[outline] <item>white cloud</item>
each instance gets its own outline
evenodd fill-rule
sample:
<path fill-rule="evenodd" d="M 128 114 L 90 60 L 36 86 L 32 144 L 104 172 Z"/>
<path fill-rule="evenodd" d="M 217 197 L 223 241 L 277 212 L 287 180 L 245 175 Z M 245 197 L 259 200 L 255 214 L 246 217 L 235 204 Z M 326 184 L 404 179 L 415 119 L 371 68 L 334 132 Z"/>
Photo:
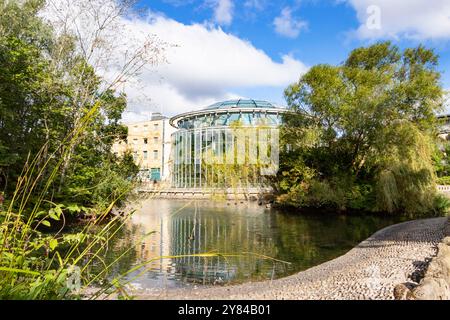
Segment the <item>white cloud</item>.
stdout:
<path fill-rule="evenodd" d="M 124 57 L 145 41 L 149 35 L 155 35 L 160 39 L 171 44 L 165 52 L 167 62 L 146 68 L 120 87 L 128 96 L 128 110 L 124 117 L 126 121 L 145 119 L 151 111 L 162 112 L 168 116 L 201 108 L 218 101 L 241 97 L 233 92 L 262 92 L 262 96 L 254 96 L 246 98 L 266 99 L 267 88 L 275 88 L 281 93 L 287 85 L 297 80 L 308 69 L 303 63 L 287 54 L 280 57 L 280 61 L 275 61 L 263 51 L 254 47 L 251 43 L 225 32 L 219 27 L 202 24 L 187 25 L 155 13 L 150 12 L 145 16 L 133 16 L 120 19 L 112 34 L 113 50 L 104 61 L 109 62 L 101 73 L 107 80 L 117 76 L 118 66 L 123 65 Z M 62 6 L 55 16 L 62 16 L 66 7 Z M 86 21 L 77 25 L 81 28 L 91 25 Z"/>
<path fill-rule="evenodd" d="M 345 0 L 356 10 L 358 20 L 360 24 L 359 28 L 355 31 L 356 36 L 362 39 L 396 38 L 419 39 L 417 40 L 430 39 L 445 39 L 450 38 L 450 1 L 448 0 L 377 0 Z M 379 7 L 380 19 L 380 28 L 373 28 L 369 22 L 374 13 L 374 6 Z"/>
<path fill-rule="evenodd" d="M 246 0 L 244 3 L 244 7 L 250 9 L 254 9 L 259 11 L 263 10 L 266 6 L 266 0 Z"/>
<path fill-rule="evenodd" d="M 273 23 L 275 27 L 275 31 L 279 34 L 286 37 L 292 38 L 296 38 L 300 34 L 301 30 L 307 28 L 307 22 L 292 17 L 292 11 L 288 6 L 282 9 L 280 16 L 279 16 L 274 19 Z"/>
<path fill-rule="evenodd" d="M 234 4 L 232 0 L 215 0 L 214 3 L 214 21 L 219 24 L 222 25 L 230 25 L 233 19 L 233 14 Z"/>
<path fill-rule="evenodd" d="M 176 7 L 184 6 L 189 5 L 190 5 L 195 1 L 193 0 L 163 0 L 164 3 L 167 3 Z"/>
<path fill-rule="evenodd" d="M 165 41 L 177 45 L 168 49 L 166 56 L 168 63 L 157 67 L 157 73 L 151 70 L 146 70 L 139 76 L 139 84 L 132 87 L 128 86 L 125 90 L 132 101 L 131 107 L 137 114 L 149 107 L 145 101 L 151 101 L 151 105 L 158 111 L 162 108 L 163 112 L 170 115 L 204 107 L 219 100 L 239 97 L 233 93 L 233 88 L 280 87 L 280 92 L 288 84 L 298 79 L 300 75 L 306 71 L 307 67 L 301 62 L 288 55 L 281 56 L 281 62 L 274 62 L 269 56 L 246 41 L 225 32 L 219 28 L 209 27 L 199 24 L 185 25 L 174 20 L 158 16 L 151 15 L 146 20 L 140 19 L 127 20 L 129 31 L 138 34 L 144 31 L 155 34 Z M 144 93 L 148 98 L 144 97 L 142 102 L 137 99 Z"/>

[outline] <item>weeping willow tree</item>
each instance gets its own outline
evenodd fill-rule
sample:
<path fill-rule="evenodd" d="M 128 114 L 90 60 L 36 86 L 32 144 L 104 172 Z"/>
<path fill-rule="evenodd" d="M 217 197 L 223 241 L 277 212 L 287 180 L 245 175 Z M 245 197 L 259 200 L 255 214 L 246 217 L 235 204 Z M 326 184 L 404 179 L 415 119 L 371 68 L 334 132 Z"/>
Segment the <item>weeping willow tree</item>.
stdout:
<path fill-rule="evenodd" d="M 376 176 L 376 199 L 377 209 L 382 211 L 393 212 L 399 209 L 403 209 L 408 213 L 425 213 L 431 209 L 435 204 L 436 193 L 435 176 L 434 169 L 431 160 L 434 149 L 434 142 L 432 138 L 425 134 L 410 122 L 404 122 L 395 125 L 387 130 L 387 139 L 392 139 L 391 143 L 387 144 L 387 149 L 381 150 L 381 156 L 378 163 L 379 171 Z"/>
<path fill-rule="evenodd" d="M 295 83 L 286 88 L 285 96 L 291 111 L 285 117 L 281 135 L 283 145 L 279 172 L 280 203 L 303 207 L 319 207 L 346 210 L 381 211 L 385 212 L 419 214 L 442 211 L 448 204 L 436 194 L 433 154 L 436 148 L 437 120 L 435 115 L 443 107 L 443 91 L 440 84 L 440 74 L 437 70 L 438 58 L 433 51 L 422 46 L 401 50 L 387 41 L 364 48 L 354 49 L 343 64 L 338 66 L 318 65 L 313 67 Z"/>
<path fill-rule="evenodd" d="M 223 137 L 222 141 L 228 140 L 228 142 L 209 146 L 203 154 L 202 165 L 205 169 L 202 173 L 204 181 L 208 181 L 208 186 L 216 189 L 223 193 L 228 189 L 235 195 L 246 193 L 252 188 L 268 185 L 269 175 L 264 174 L 274 163 L 272 158 L 271 141 L 278 147 L 278 133 L 278 129 L 268 125 L 262 122 L 255 126 L 244 126 L 240 121 L 236 121 L 230 125 L 230 130 L 222 132 L 227 138 Z"/>

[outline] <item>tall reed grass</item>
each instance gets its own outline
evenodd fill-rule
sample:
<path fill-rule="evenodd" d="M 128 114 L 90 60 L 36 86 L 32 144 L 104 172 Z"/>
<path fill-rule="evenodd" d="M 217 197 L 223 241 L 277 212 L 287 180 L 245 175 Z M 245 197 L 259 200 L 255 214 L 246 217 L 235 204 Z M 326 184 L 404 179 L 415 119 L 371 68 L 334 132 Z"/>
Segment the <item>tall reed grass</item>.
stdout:
<path fill-rule="evenodd" d="M 68 234 L 62 233 L 65 226 L 65 213 L 79 208 L 72 208 L 52 202 L 49 189 L 58 177 L 63 160 L 73 145 L 79 141 L 83 132 L 89 124 L 97 110 L 99 105 L 95 104 L 83 118 L 79 125 L 61 143 L 51 156 L 42 160 L 44 145 L 35 157 L 29 157 L 17 182 L 15 190 L 7 205 L 0 213 L 0 299 L 53 299 L 76 298 L 82 284 L 91 276 L 83 271 L 96 259 L 102 259 L 93 248 L 100 246 L 116 233 L 122 225 L 117 223 L 119 217 L 115 217 L 104 223 L 117 199 L 111 202 L 108 208 L 99 213 L 96 218 L 88 223 L 81 232 L 74 234 Z M 50 234 L 41 231 L 46 227 L 51 227 L 53 223 L 61 225 L 58 231 Z M 50 162 L 57 154 L 62 155 L 54 166 L 50 167 Z M 50 171 L 49 176 L 44 176 L 46 171 Z M 84 267 L 80 269 L 81 261 Z M 91 231 L 95 227 L 95 234 Z"/>

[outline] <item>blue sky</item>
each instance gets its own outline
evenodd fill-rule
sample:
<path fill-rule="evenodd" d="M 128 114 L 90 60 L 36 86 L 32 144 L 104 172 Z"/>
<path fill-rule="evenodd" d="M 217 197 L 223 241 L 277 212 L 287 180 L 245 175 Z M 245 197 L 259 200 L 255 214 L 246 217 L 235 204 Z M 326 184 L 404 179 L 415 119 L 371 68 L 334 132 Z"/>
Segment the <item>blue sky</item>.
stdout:
<path fill-rule="evenodd" d="M 435 49 L 440 58 L 440 69 L 443 73 L 442 85 L 450 90 L 450 0 L 294 0 L 290 1 L 248 0 L 140 0 L 135 8 L 141 11 L 140 17 L 132 19 L 134 24 L 151 32 L 174 46 L 167 50 L 167 64 L 156 68 L 157 76 L 143 73 L 141 90 L 129 90 L 132 102 L 135 95 L 144 92 L 150 103 L 142 103 L 145 99 L 135 99 L 130 105 L 129 120 L 135 120 L 150 111 L 161 111 L 168 115 L 201 108 L 217 100 L 241 97 L 267 100 L 284 105 L 283 89 L 302 75 L 310 66 L 321 63 L 340 64 L 352 49 L 382 40 L 389 40 L 403 48 L 424 44 Z"/>
<path fill-rule="evenodd" d="M 346 32 L 358 27 L 358 22 L 353 9 L 345 4 L 338 5 L 333 1 L 307 1 L 303 4 L 297 6 L 296 1 L 260 1 L 262 7 L 246 6 L 244 1 L 234 1 L 233 18 L 231 24 L 219 24 L 222 29 L 243 39 L 249 40 L 254 46 L 263 50 L 275 60 L 279 60 L 280 53 L 291 53 L 303 61 L 311 65 L 319 62 L 338 63 L 344 59 L 349 50 L 355 46 L 346 42 Z M 200 23 L 210 21 L 214 15 L 213 8 L 201 0 L 186 1 L 168 0 L 144 0 L 139 2 L 140 6 L 149 8 L 185 24 Z M 301 30 L 298 37 L 290 38 L 276 33 L 273 23 L 274 18 L 278 16 L 282 9 L 287 7 L 292 8 L 292 15 L 297 19 L 307 22 L 307 27 Z"/>

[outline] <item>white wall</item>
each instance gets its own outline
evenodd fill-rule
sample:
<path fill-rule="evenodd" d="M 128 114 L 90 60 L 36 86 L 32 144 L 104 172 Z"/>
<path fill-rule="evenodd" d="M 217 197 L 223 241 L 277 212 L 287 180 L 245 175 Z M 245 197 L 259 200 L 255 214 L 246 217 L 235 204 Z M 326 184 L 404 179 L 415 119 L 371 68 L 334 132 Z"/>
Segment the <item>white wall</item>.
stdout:
<path fill-rule="evenodd" d="M 166 180 L 170 177 L 171 169 L 171 164 L 170 159 L 172 144 L 171 136 L 177 129 L 171 126 L 169 122 L 169 119 L 165 119 L 163 123 L 164 124 L 163 143 L 163 154 L 164 158 L 163 163 L 163 169 L 161 173 L 162 180 Z"/>

